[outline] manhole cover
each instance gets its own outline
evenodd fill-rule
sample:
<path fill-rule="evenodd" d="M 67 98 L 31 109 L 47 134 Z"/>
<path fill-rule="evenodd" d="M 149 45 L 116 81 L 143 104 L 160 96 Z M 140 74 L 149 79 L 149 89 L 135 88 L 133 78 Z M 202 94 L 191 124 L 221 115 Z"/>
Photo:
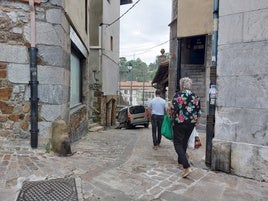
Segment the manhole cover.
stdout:
<path fill-rule="evenodd" d="M 74 178 L 61 178 L 59 179 L 55 179 L 44 181 L 32 181 L 24 182 L 22 188 L 18 197 L 17 201 L 78 201 L 75 180 Z"/>

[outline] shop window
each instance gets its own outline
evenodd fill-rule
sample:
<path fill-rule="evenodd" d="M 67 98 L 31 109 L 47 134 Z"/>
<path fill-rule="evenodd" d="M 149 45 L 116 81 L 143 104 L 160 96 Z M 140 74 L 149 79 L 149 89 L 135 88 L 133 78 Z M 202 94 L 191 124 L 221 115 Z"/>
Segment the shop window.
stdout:
<path fill-rule="evenodd" d="M 82 74 L 83 56 L 73 47 L 72 47 L 70 63 L 71 63 L 70 66 L 70 107 L 72 108 L 82 103 Z"/>

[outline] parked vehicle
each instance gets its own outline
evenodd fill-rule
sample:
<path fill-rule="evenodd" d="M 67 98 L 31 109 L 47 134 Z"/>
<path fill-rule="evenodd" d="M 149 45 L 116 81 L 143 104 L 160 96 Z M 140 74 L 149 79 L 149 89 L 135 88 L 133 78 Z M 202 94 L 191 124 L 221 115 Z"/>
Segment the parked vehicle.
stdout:
<path fill-rule="evenodd" d="M 137 105 L 133 106 L 129 106 L 122 109 L 118 112 L 117 119 L 119 125 L 118 128 L 133 128 L 138 125 L 142 125 L 146 128 L 148 128 L 150 119 L 148 109 L 147 109 L 142 105 Z"/>

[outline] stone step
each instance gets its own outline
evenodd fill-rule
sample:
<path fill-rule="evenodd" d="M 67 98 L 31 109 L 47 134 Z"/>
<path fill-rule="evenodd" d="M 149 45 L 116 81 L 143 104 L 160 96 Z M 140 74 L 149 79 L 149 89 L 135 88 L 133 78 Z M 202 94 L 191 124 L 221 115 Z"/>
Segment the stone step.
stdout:
<path fill-rule="evenodd" d="M 89 132 L 94 132 L 103 131 L 104 129 L 104 127 L 99 125 L 98 123 L 92 123 L 88 125 L 90 126 L 88 128 Z"/>
<path fill-rule="evenodd" d="M 97 123 L 89 123 L 88 127 L 89 129 L 95 127 L 100 125 Z"/>

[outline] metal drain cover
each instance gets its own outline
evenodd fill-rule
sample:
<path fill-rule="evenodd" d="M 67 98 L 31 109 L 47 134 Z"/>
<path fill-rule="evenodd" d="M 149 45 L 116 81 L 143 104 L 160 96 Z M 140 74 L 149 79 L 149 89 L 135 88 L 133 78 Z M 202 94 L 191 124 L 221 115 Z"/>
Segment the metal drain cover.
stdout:
<path fill-rule="evenodd" d="M 55 179 L 43 181 L 30 181 L 24 182 L 22 188 L 18 197 L 17 201 L 78 201 L 75 180 L 74 178 L 58 178 L 60 179 Z"/>

